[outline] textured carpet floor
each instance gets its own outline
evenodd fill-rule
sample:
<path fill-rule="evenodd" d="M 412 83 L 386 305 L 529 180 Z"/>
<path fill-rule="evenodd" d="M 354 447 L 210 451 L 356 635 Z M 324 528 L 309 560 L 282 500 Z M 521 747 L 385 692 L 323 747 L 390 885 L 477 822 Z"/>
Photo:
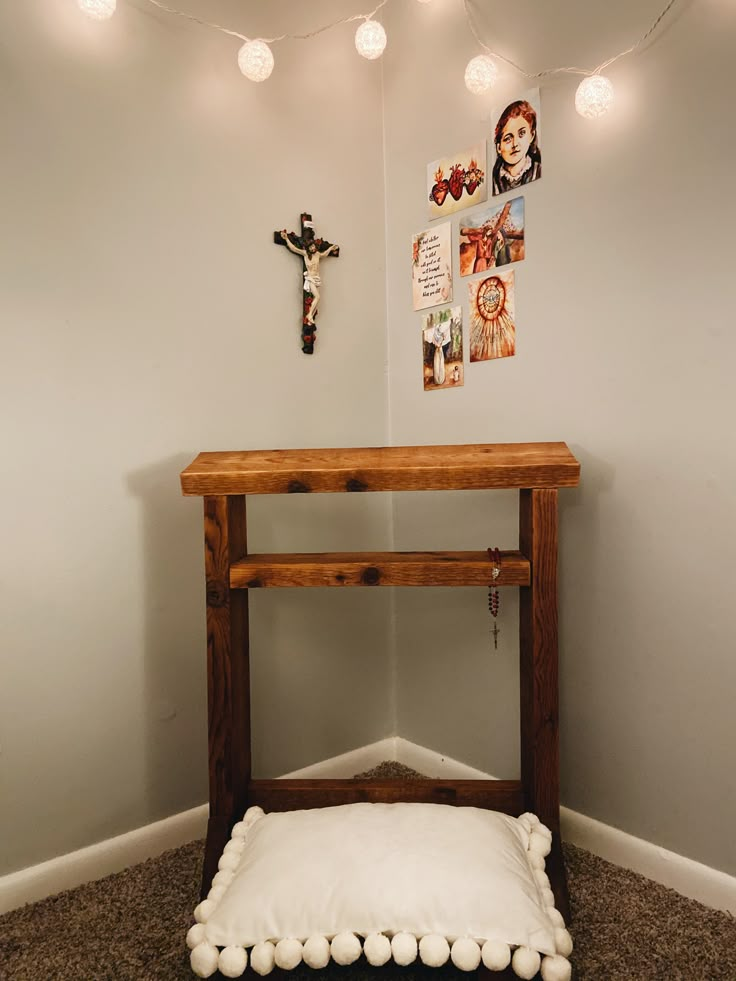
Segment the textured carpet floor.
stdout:
<path fill-rule="evenodd" d="M 204 842 L 195 842 L 122 872 L 0 917 L 0 981 L 192 981 L 184 939 L 198 895 Z M 713 911 L 666 888 L 567 844 L 564 849 L 572 906 L 573 962 L 577 981 L 736 981 L 736 920 L 726 914 Z M 315 972 L 306 968 L 290 973 L 291 981 L 433 981 L 467 981 L 468 976 L 450 966 L 442 969 L 371 968 L 361 964 Z M 400 765 L 390 764 L 369 772 L 373 776 L 418 776 Z"/>

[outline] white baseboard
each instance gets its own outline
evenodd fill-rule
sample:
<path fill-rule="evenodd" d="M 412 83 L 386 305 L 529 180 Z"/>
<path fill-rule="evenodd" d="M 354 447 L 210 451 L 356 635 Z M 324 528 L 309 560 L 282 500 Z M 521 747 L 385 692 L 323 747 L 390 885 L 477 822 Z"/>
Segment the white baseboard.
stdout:
<path fill-rule="evenodd" d="M 162 853 L 204 836 L 207 828 L 208 805 L 203 805 L 130 832 L 5 876 L 0 878 L 0 914 L 83 884 L 123 870 Z"/>
<path fill-rule="evenodd" d="M 0 878 L 0 915 L 6 912 L 120 871 L 206 835 L 208 804 L 198 807 L 116 837 L 10 874 Z M 347 778 L 374 767 L 384 760 L 396 759 L 396 738 L 391 737 L 285 775 L 290 778 Z"/>
<path fill-rule="evenodd" d="M 389 737 L 379 741 L 292 772 L 282 775 L 283 779 L 345 779 L 373 768 L 383 761 L 396 759 L 396 737 Z"/>
<path fill-rule="evenodd" d="M 561 830 L 563 839 L 589 851 L 610 862 L 638 873 L 708 906 L 736 914 L 736 878 L 727 874 L 638 838 L 567 808 L 561 807 Z"/>
<path fill-rule="evenodd" d="M 392 758 L 431 778 L 478 779 L 496 779 L 489 774 L 434 751 L 399 737 L 395 737 L 396 755 Z"/>
<path fill-rule="evenodd" d="M 0 914 L 21 906 L 119 871 L 205 835 L 208 807 L 204 805 L 117 837 L 0 878 Z M 628 868 L 706 905 L 736 914 L 736 878 L 684 857 L 563 807 L 561 811 L 562 834 L 564 839 L 622 867 Z M 388 738 L 285 775 L 290 778 L 347 778 L 387 760 L 400 762 L 431 777 L 465 779 L 494 779 L 491 775 L 399 737 Z"/>

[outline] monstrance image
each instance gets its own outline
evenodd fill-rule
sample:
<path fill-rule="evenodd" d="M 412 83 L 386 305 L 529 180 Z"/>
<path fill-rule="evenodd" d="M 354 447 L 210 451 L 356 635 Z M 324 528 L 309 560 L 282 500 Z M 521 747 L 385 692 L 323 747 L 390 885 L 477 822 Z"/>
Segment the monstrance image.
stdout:
<path fill-rule="evenodd" d="M 514 288 L 514 271 L 507 271 L 469 283 L 470 335 L 470 361 L 474 362 L 506 357 L 515 355 Z"/>

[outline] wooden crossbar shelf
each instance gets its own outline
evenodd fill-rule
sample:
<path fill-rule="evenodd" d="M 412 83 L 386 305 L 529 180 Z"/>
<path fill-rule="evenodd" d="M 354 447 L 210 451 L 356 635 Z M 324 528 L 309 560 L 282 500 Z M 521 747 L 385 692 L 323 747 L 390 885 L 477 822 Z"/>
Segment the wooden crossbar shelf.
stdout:
<path fill-rule="evenodd" d="M 518 815 L 525 808 L 521 780 L 485 780 L 399 779 L 386 780 L 324 779 L 280 779 L 251 780 L 248 785 L 248 800 L 250 805 L 258 804 L 266 811 L 280 811 L 301 808 L 323 807 L 362 802 L 426 802 L 481 807 Z"/>
<path fill-rule="evenodd" d="M 250 554 L 230 565 L 230 588 L 364 586 L 490 586 L 493 566 L 486 551 L 452 551 L 448 552 L 403 552 Z M 501 552 L 500 574 L 493 584 L 497 586 L 528 586 L 530 581 L 530 562 L 518 551 Z"/>
<path fill-rule="evenodd" d="M 580 465 L 564 442 L 544 443 L 494 444 L 410 447 L 336 448 L 300 450 L 256 450 L 233 452 L 202 452 L 180 475 L 184 496 L 255 494 L 505 488 L 556 488 L 578 485 Z"/>

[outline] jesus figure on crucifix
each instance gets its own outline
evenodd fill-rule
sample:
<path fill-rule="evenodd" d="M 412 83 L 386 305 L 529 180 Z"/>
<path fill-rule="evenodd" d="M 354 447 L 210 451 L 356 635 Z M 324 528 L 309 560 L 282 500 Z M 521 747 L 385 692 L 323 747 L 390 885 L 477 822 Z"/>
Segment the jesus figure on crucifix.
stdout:
<path fill-rule="evenodd" d="M 305 264 L 304 277 L 304 292 L 312 295 L 313 299 L 305 319 L 309 324 L 314 324 L 314 319 L 320 299 L 319 287 L 321 286 L 321 278 L 319 274 L 319 264 L 322 257 L 338 251 L 338 246 L 333 244 L 323 251 L 319 251 L 314 241 L 308 241 L 305 249 L 299 248 L 292 243 L 285 228 L 280 233 L 285 245 L 294 253 L 302 256 Z"/>
<path fill-rule="evenodd" d="M 273 235 L 275 244 L 285 246 L 293 253 L 301 257 L 303 270 L 303 298 L 301 324 L 302 340 L 302 351 L 306 354 L 313 355 L 316 331 L 315 319 L 319 303 L 322 283 L 320 273 L 320 259 L 325 256 L 339 257 L 339 247 L 320 237 L 316 237 L 311 214 L 301 213 L 301 234 L 281 230 L 274 231 Z"/>

